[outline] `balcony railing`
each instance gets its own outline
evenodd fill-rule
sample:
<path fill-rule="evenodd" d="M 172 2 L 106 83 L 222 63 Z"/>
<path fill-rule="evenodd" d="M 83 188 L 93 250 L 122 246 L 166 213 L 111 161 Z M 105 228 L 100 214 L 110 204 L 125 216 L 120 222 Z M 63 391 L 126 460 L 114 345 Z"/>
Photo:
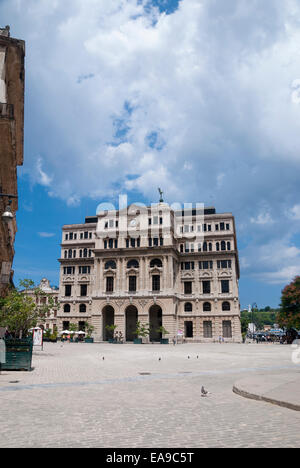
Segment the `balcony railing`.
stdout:
<path fill-rule="evenodd" d="M 0 118 L 4 118 L 13 119 L 14 117 L 14 106 L 11 104 L 4 103 L 0 103 Z"/>

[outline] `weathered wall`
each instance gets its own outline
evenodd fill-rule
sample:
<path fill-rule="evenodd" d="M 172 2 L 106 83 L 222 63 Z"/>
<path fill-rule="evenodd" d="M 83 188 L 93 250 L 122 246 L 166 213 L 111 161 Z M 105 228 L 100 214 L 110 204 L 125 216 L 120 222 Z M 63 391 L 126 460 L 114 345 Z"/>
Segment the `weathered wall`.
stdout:
<path fill-rule="evenodd" d="M 9 37 L 9 29 L 0 29 L 0 193 L 18 195 L 17 178 L 17 166 L 23 163 L 24 107 L 24 64 L 25 46 L 23 41 L 18 40 Z M 12 279 L 12 266 L 14 255 L 14 242 L 17 229 L 15 220 L 8 225 L 2 221 L 0 217 L 0 295 L 3 295 Z M 0 216 L 3 214 L 8 203 L 9 199 L 0 197 Z M 18 210 L 18 200 L 13 198 L 11 208 L 14 213 Z"/>

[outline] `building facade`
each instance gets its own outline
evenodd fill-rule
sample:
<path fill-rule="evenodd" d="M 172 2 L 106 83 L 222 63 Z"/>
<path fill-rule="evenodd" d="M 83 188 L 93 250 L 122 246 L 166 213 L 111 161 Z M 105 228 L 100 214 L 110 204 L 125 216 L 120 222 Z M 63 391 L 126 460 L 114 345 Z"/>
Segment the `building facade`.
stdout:
<path fill-rule="evenodd" d="M 66 329 L 70 323 L 77 323 L 80 329 L 86 321 L 94 326 L 94 339 L 105 342 L 111 336 L 105 326 L 115 324 L 127 342 L 133 341 L 137 321 L 150 325 L 149 341 L 158 341 L 162 335 L 158 330 L 161 325 L 168 331 L 167 339 L 182 336 L 187 341 L 205 342 L 218 341 L 221 337 L 223 341 L 241 342 L 241 334 L 238 284 L 239 276 L 239 262 L 234 218 L 231 213 L 217 214 L 215 208 L 175 210 L 164 202 L 148 207 L 132 206 L 123 210 L 102 211 L 95 217 L 87 217 L 84 224 L 64 225 L 62 231 L 60 274 L 58 325 L 59 331 Z"/>
<path fill-rule="evenodd" d="M 18 191 L 17 186 L 17 166 L 23 165 L 23 144 L 24 122 L 24 67 L 25 45 L 24 41 L 15 39 L 10 37 L 9 27 L 0 30 L 0 193 L 6 196 L 0 196 L 0 295 L 5 294 L 8 286 L 12 281 L 12 266 L 14 255 L 14 241 L 17 228 L 15 218 L 8 222 L 4 222 L 1 217 L 10 201 L 11 203 L 11 210 L 14 214 L 18 208 L 17 195 Z M 6 195 L 13 195 L 13 197 L 7 197 Z"/>
<path fill-rule="evenodd" d="M 51 332 L 57 331 L 58 327 L 57 318 L 57 314 L 59 307 L 58 298 L 59 294 L 59 290 L 55 287 L 51 287 L 49 280 L 46 278 L 42 278 L 39 285 L 36 287 L 39 291 L 39 295 L 36 296 L 35 289 L 27 289 L 22 292 L 29 297 L 34 301 L 36 305 L 42 308 L 45 305 L 49 307 L 46 316 L 38 324 L 39 327 L 45 330 L 51 330 Z M 50 298 L 52 299 L 50 303 Z"/>

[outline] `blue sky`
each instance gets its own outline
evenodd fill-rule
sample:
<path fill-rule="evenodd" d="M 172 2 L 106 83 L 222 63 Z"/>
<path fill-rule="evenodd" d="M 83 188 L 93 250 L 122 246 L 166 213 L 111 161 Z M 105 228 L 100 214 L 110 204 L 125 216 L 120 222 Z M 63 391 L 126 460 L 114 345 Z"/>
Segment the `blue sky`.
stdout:
<path fill-rule="evenodd" d="M 20 197 L 14 268 L 16 281 L 29 276 L 38 282 L 43 275 L 58 285 L 60 229 L 63 224 L 81 222 L 87 214 L 92 216 L 101 201 L 116 202 L 120 193 L 128 193 L 129 202 L 141 201 L 147 203 L 158 201 L 157 187 L 162 186 L 167 202 L 197 202 L 215 206 L 218 212 L 233 212 L 236 218 L 241 268 L 240 292 L 242 308 L 255 301 L 259 306 L 278 305 L 282 288 L 300 271 L 300 202 L 299 198 L 300 94 L 299 50 L 300 44 L 300 4 L 295 0 L 225 0 L 155 0 L 63 0 L 0 0 L 0 25 L 10 24 L 12 36 L 26 40 L 26 93 L 24 166 L 18 170 Z"/>

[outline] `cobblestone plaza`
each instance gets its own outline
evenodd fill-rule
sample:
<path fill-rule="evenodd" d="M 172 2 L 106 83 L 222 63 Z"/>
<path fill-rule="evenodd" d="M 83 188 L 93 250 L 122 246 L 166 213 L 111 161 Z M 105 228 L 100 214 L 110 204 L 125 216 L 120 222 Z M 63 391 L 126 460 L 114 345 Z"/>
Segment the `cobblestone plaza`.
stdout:
<path fill-rule="evenodd" d="M 14 372 L 3 371 L 0 379 L 1 411 L 0 415 L 1 427 L 0 447 L 95 447 L 132 448 L 147 447 L 151 448 L 220 447 L 299 447 L 300 413 L 266 403 L 245 399 L 232 392 L 233 385 L 239 379 L 253 375 L 263 375 L 267 378 L 276 373 L 299 373 L 299 367 L 291 362 L 291 347 L 276 345 L 202 344 L 164 345 L 64 344 L 45 343 L 43 351 L 34 351 L 32 372 Z M 201 397 L 202 384 L 210 393 L 206 399 Z"/>

